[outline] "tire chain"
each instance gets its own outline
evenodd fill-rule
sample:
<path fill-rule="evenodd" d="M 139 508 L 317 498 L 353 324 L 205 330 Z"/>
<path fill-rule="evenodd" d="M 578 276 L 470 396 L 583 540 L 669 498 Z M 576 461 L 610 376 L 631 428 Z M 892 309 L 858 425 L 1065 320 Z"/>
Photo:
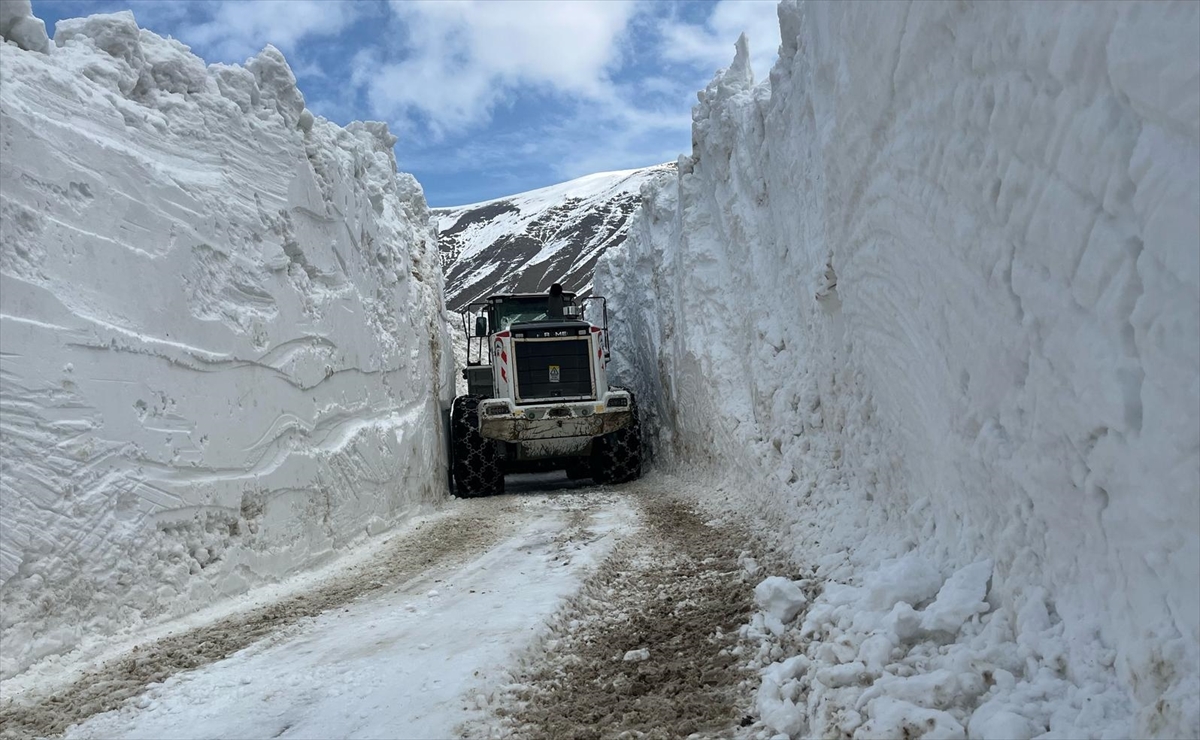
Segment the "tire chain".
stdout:
<path fill-rule="evenodd" d="M 482 437 L 479 433 L 477 424 L 479 396 L 462 396 L 454 404 L 451 423 L 452 441 L 454 448 L 454 462 L 453 469 L 457 495 L 461 497 L 471 497 L 495 493 L 503 493 L 504 485 L 503 471 L 496 442 Z"/>
<path fill-rule="evenodd" d="M 633 420 L 629 426 L 604 436 L 596 440 L 596 453 L 592 461 L 593 471 L 593 479 L 598 483 L 624 483 L 640 478 L 642 460 L 640 422 L 635 402 L 632 406 Z"/>

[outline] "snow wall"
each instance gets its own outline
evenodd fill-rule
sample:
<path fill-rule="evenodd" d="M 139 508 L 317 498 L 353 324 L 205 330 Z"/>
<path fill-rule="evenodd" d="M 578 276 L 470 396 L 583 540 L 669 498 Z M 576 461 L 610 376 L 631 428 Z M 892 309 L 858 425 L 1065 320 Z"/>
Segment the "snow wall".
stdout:
<path fill-rule="evenodd" d="M 424 195 L 412 177 L 396 173 L 392 137 L 382 123 L 354 123 L 344 129 L 310 114 L 283 55 L 270 46 L 243 66 L 207 65 L 181 44 L 138 28 L 130 12 L 59 22 L 52 46 L 41 44 L 25 5 L 5 1 L 0 30 L 24 29 L 0 47 L 0 217 L 0 333 L 0 433 L 3 482 L 0 524 L 4 676 L 10 676 L 39 659 L 148 619 L 182 614 L 249 587 L 307 568 L 446 495 L 439 405 L 452 392 L 438 251 Z"/>
<path fill-rule="evenodd" d="M 971 725 L 972 736 L 1030 736 L 1049 729 L 1067 737 L 1200 735 L 1200 262 L 1200 6 L 1196 4 L 798 4 L 781 4 L 782 47 L 768 84 L 753 86 L 744 47 L 698 98 L 691 156 L 681 158 L 677 185 L 645 191 L 627 243 L 598 266 L 595 290 L 610 297 L 616 367 L 638 393 L 660 462 L 720 468 L 743 480 L 772 482 L 731 489 L 732 504 L 774 519 L 803 562 L 834 583 L 884 565 L 876 579 L 902 578 L 888 557 L 934 565 L 942 578 L 969 563 L 993 561 L 979 585 L 987 594 L 991 636 L 1008 646 L 1010 708 L 1030 719 Z M 863 688 L 843 705 L 869 715 Z M 837 734 L 837 718 L 826 717 L 813 735 Z M 862 725 L 888 736 L 912 728 Z"/>

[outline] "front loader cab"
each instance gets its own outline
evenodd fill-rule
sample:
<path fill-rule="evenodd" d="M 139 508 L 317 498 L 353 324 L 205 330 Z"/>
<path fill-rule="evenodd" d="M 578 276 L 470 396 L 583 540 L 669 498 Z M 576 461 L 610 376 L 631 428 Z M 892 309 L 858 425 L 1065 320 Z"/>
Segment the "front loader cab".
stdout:
<path fill-rule="evenodd" d="M 562 291 L 556 295 L 537 293 L 494 294 L 483 301 L 470 304 L 461 313 L 463 329 L 467 339 L 467 366 L 463 371 L 463 376 L 468 382 L 468 393 L 488 397 L 494 396 L 492 372 L 495 335 L 509 331 L 514 324 L 530 324 L 547 322 L 582 321 L 584 312 L 584 303 L 598 300 L 604 302 L 603 298 L 589 297 L 579 301 L 574 292 Z M 608 353 L 607 311 L 605 306 L 601 328 L 605 342 L 605 360 Z M 553 305 L 560 302 L 561 306 Z"/>
<path fill-rule="evenodd" d="M 554 299 L 546 294 L 502 294 L 489 297 L 485 304 L 490 330 L 493 334 L 510 328 L 514 324 L 522 324 L 571 319 L 578 319 L 579 310 L 573 293 L 562 292 L 560 296 L 561 305 L 556 311 L 552 305 Z"/>

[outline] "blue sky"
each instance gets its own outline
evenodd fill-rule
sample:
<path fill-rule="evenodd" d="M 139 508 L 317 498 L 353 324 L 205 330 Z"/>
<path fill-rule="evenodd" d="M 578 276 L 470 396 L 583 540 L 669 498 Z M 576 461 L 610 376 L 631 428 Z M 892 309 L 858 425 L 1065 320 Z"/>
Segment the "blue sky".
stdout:
<path fill-rule="evenodd" d="M 776 54 L 779 38 L 774 0 L 567 0 L 49 0 L 32 0 L 33 10 L 52 34 L 56 20 L 130 8 L 143 28 L 179 39 L 208 62 L 240 63 L 270 42 L 285 52 L 311 111 L 341 124 L 357 119 L 386 121 L 399 140 L 395 148 L 399 168 L 417 175 L 432 206 L 460 205 L 536 188 L 594 172 L 640 167 L 671 160 L 690 149 L 690 112 L 697 90 L 732 59 L 738 33 L 749 33 L 756 79 L 764 78 Z"/>

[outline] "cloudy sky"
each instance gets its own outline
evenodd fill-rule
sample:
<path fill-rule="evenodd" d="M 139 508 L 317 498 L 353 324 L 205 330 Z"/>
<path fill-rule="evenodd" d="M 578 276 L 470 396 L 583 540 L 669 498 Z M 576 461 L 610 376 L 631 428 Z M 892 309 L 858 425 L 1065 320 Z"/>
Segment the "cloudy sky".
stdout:
<path fill-rule="evenodd" d="M 416 174 L 433 206 L 459 205 L 544 186 L 594 172 L 638 167 L 672 160 L 690 148 L 690 110 L 697 90 L 732 59 L 736 37 L 745 30 L 750 37 L 756 79 L 765 78 L 780 43 L 774 0 L 721 0 L 715 3 L 674 0 L 178 0 L 33 0 L 33 9 L 51 32 L 58 19 L 131 8 L 141 27 L 180 39 L 208 62 L 242 62 L 270 42 L 286 53 L 311 110 L 342 125 L 354 119 L 385 120 L 399 139 L 396 149 L 399 168 Z"/>

